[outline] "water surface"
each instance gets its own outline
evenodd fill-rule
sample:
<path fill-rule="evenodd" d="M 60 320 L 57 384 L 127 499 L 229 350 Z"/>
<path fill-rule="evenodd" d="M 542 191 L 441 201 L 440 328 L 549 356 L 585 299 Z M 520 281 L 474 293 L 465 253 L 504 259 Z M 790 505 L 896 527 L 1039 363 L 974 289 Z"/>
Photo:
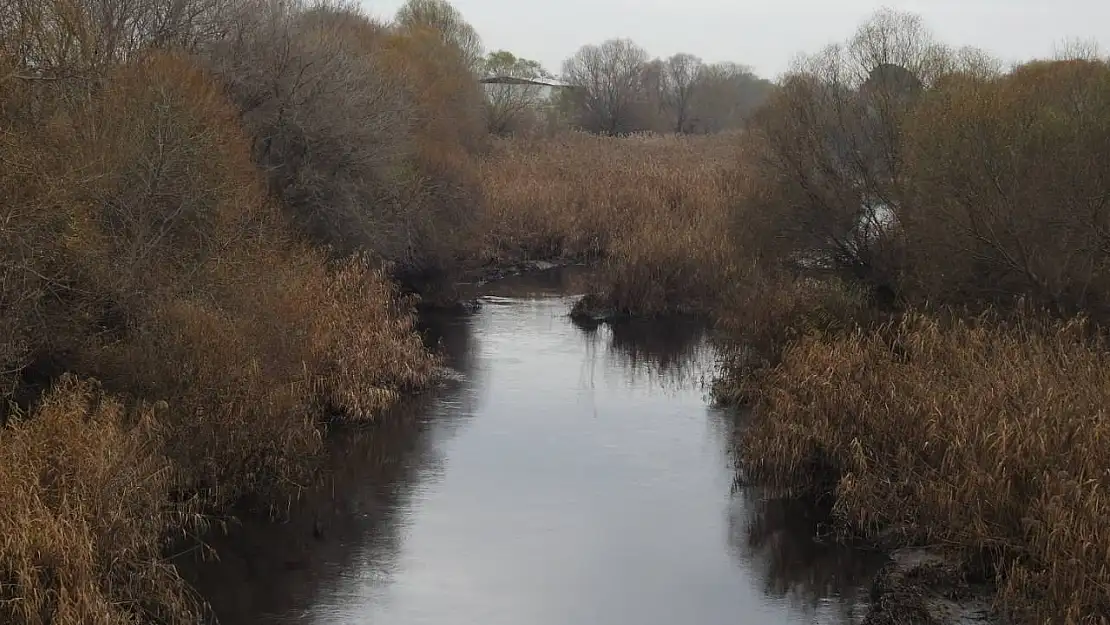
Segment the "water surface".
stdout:
<path fill-rule="evenodd" d="M 332 479 L 289 509 L 288 523 L 247 522 L 212 544 L 223 555 L 220 563 L 182 563 L 223 623 L 558 625 L 790 624 L 855 622 L 877 561 L 855 552 L 813 541 L 818 516 L 807 506 L 745 490 L 733 493 L 729 444 L 740 417 L 709 409 L 701 382 L 712 373 L 714 351 L 700 328 L 690 325 L 635 324 L 616 328 L 578 328 L 566 318 L 573 288 L 559 272 L 546 277 L 503 281 L 486 289 L 479 313 L 428 320 L 428 339 L 440 344 L 461 376 L 440 392 L 411 405 L 377 429 L 333 435 L 329 457 Z"/>

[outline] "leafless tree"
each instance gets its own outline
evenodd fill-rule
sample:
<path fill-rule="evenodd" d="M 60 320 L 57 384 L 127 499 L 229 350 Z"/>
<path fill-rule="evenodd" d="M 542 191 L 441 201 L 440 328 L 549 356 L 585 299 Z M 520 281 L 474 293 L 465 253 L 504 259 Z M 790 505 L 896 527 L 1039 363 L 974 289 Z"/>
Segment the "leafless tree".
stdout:
<path fill-rule="evenodd" d="M 661 103 L 673 125 L 673 131 L 681 133 L 689 131 L 694 97 L 700 83 L 698 79 L 704 65 L 701 59 L 689 54 L 681 53 L 671 56 L 662 63 Z"/>
<path fill-rule="evenodd" d="M 430 27 L 438 31 L 446 41 L 457 47 L 463 56 L 467 66 L 478 73 L 483 59 L 483 44 L 477 31 L 466 21 L 458 10 L 445 0 L 408 0 L 397 12 L 395 20 L 401 26 L 407 28 Z"/>
<path fill-rule="evenodd" d="M 409 126 L 413 123 L 399 77 L 378 66 L 374 44 L 386 35 L 385 28 L 346 8 L 322 7 L 306 10 L 286 0 L 254 0 L 251 13 L 243 16 L 242 30 L 208 52 L 211 66 L 225 81 L 253 138 L 255 158 L 267 175 L 274 190 L 303 225 L 317 237 L 341 250 L 368 248 L 387 254 L 398 243 L 389 240 L 393 185 L 382 176 L 398 168 L 407 151 Z"/>
<path fill-rule="evenodd" d="M 782 257 L 795 261 L 819 262 L 863 280 L 884 283 L 890 280 L 899 244 L 895 227 L 906 180 L 902 146 L 906 114 L 920 93 L 951 67 L 950 53 L 935 41 L 917 16 L 884 10 L 862 25 L 845 46 L 831 46 L 818 54 L 802 59 L 785 81 L 769 107 L 756 117 L 752 130 L 762 137 L 768 170 L 762 178 L 776 188 L 767 195 L 775 206 L 763 215 L 775 218 L 773 239 L 788 246 Z"/>
<path fill-rule="evenodd" d="M 70 77 L 130 59 L 141 50 L 158 47 L 192 50 L 202 43 L 223 37 L 227 18 L 239 0 L 0 0 L 0 45 L 17 60 L 24 71 L 22 77 L 49 78 Z"/>
<path fill-rule="evenodd" d="M 637 130 L 635 115 L 643 100 L 641 79 L 644 66 L 648 60 L 648 55 L 644 50 L 628 39 L 613 39 L 598 45 L 588 45 L 580 48 L 578 52 L 563 63 L 563 79 L 575 88 L 580 108 L 580 123 L 585 127 L 613 135 Z"/>
<path fill-rule="evenodd" d="M 505 134 L 514 130 L 530 112 L 536 112 L 543 102 L 546 91 L 551 87 L 545 87 L 541 82 L 554 79 L 538 62 L 517 57 L 510 52 L 501 50 L 489 54 L 484 60 L 482 69 L 485 76 L 511 81 L 484 84 L 487 100 L 486 113 L 487 127 L 492 134 Z"/>

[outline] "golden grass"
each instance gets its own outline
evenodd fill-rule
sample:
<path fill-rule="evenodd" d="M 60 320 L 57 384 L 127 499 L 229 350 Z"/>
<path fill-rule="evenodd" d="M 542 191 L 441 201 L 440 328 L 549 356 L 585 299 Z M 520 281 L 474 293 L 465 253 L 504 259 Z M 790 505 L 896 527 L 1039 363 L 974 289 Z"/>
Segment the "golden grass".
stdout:
<path fill-rule="evenodd" d="M 606 307 L 638 316 L 707 311 L 738 270 L 731 236 L 737 197 L 747 185 L 741 170 L 739 142 L 735 136 L 693 137 L 647 135 L 616 138 L 567 133 L 548 139 L 499 139 L 480 165 L 486 204 L 482 227 L 484 238 L 480 259 L 493 264 L 530 259 L 586 259 L 604 257 L 606 270 L 598 294 Z"/>
<path fill-rule="evenodd" d="M 783 352 L 789 345 L 805 336 L 831 337 L 852 332 L 865 323 L 878 317 L 862 290 L 840 281 L 799 278 L 751 271 L 726 294 L 726 302 L 716 314 L 716 323 L 722 338 L 720 344 L 722 367 L 720 375 L 713 385 L 714 400 L 724 404 L 746 404 L 758 397 L 763 377 L 779 363 Z"/>
<path fill-rule="evenodd" d="M 0 430 L 0 619 L 3 623 L 109 625 L 144 622 L 189 623 L 194 601 L 172 567 L 161 560 L 162 538 L 167 530 L 184 525 L 183 508 L 169 504 L 169 492 L 175 478 L 173 465 L 161 452 L 161 427 L 154 412 L 146 407 L 129 414 L 118 400 L 105 394 L 93 383 L 66 377 L 45 397 L 35 413 Z"/>
<path fill-rule="evenodd" d="M 944 322 L 916 312 L 878 328 L 835 337 L 803 336 L 784 351 L 780 365 L 761 381 L 760 406 L 742 447 L 749 478 L 783 486 L 814 490 L 835 484 L 836 514 L 846 528 L 875 538 L 881 534 L 900 543 L 932 544 L 954 549 L 971 558 L 986 556 L 1000 577 L 1000 603 L 1022 622 L 1105 623 L 1110 610 L 1110 491 L 1110 462 L 1105 452 L 1110 442 L 1107 414 L 1110 390 L 1105 373 L 1110 353 L 1081 320 L 1046 326 L 981 320 Z"/>

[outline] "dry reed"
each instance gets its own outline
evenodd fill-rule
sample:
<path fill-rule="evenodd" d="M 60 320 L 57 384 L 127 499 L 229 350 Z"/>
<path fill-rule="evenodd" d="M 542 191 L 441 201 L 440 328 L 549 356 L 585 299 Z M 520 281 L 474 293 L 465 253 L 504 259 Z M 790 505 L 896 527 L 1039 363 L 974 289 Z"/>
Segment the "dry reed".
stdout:
<path fill-rule="evenodd" d="M 161 559 L 162 538 L 167 531 L 189 525 L 185 507 L 170 504 L 169 493 L 175 477 L 173 464 L 161 453 L 161 428 L 153 409 L 142 407 L 130 414 L 117 399 L 103 393 L 95 383 L 67 377 L 58 383 L 32 414 L 0 430 L 0 622 L 25 624 L 76 623 L 91 625 L 119 625 L 139 622 L 188 623 L 196 604 L 173 568 Z"/>
<path fill-rule="evenodd" d="M 738 270 L 731 238 L 737 197 L 748 184 L 739 168 L 740 154 L 736 136 L 694 137 L 647 135 L 615 138 L 569 133 L 550 139 L 499 139 L 480 166 L 487 204 L 483 220 L 482 261 L 497 264 L 529 259 L 606 259 L 597 295 L 604 306 L 621 312 L 645 316 L 708 311 Z"/>
<path fill-rule="evenodd" d="M 1109 511 L 1110 467 L 1104 450 L 1110 441 L 1106 411 L 1110 395 L 1105 373 L 1109 353 L 1082 320 L 1047 325 L 980 320 L 944 322 L 915 312 L 898 321 L 830 340 L 806 335 L 785 350 L 780 365 L 762 381 L 760 409 L 743 445 L 749 477 L 781 486 L 821 489 L 834 483 L 837 516 L 848 530 L 901 543 L 935 545 L 958 551 L 973 561 L 985 557 L 999 577 L 1001 606 L 1022 622 L 1103 623 L 1110 612 L 1110 531 L 1105 521 Z"/>

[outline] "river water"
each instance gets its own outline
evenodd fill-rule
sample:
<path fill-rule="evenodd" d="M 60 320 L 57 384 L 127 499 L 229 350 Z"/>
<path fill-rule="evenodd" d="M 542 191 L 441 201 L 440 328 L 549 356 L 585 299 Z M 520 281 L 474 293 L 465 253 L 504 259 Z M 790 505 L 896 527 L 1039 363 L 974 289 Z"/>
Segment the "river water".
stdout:
<path fill-rule="evenodd" d="M 729 442 L 743 417 L 709 408 L 703 383 L 713 372 L 714 352 L 705 334 L 697 326 L 649 323 L 581 329 L 566 318 L 575 288 L 574 273 L 552 272 L 544 276 L 501 281 L 484 291 L 479 313 L 427 319 L 427 339 L 441 345 L 459 376 L 439 392 L 412 403 L 373 430 L 337 433 L 330 438 L 328 481 L 288 508 L 285 523 L 245 520 L 211 542 L 221 561 L 204 563 L 183 555 L 178 564 L 224 624 L 271 623 L 414 625 L 696 625 L 858 623 L 879 558 L 814 540 L 819 514 L 805 505 L 744 489 L 734 492 Z"/>

